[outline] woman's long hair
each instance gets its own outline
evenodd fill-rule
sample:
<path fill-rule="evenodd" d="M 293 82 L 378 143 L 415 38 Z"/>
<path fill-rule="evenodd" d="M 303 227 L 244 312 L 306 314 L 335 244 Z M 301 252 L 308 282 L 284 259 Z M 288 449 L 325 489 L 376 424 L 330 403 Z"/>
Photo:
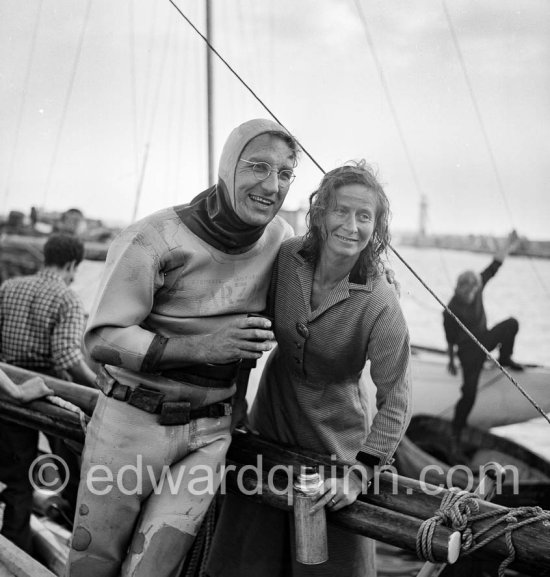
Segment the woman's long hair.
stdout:
<path fill-rule="evenodd" d="M 310 206 L 306 219 L 308 227 L 304 240 L 302 253 L 306 259 L 314 264 L 318 261 L 322 247 L 328 237 L 325 222 L 327 212 L 336 206 L 336 192 L 341 186 L 356 184 L 364 186 L 370 191 L 375 193 L 377 200 L 374 231 L 369 243 L 361 253 L 356 266 L 361 277 L 375 276 L 383 272 L 384 268 L 382 257 L 386 251 L 391 239 L 389 230 L 390 210 L 389 202 L 381 184 L 380 184 L 372 167 L 363 160 L 356 162 L 350 162 L 327 173 L 323 178 L 318 189 L 312 193 L 309 200 Z"/>

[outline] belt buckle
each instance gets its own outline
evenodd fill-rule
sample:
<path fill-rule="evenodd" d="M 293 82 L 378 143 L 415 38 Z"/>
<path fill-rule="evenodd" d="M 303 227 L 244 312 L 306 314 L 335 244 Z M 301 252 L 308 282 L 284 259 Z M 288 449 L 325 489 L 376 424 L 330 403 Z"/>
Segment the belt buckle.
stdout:
<path fill-rule="evenodd" d="M 112 385 L 110 396 L 115 399 L 121 401 L 125 402 L 128 400 L 131 390 L 131 388 L 125 385 L 116 382 Z"/>
<path fill-rule="evenodd" d="M 106 396 L 110 396 L 114 385 L 117 383 L 116 379 L 111 376 L 103 366 L 101 366 L 97 374 L 96 381 L 97 386 Z"/>
<path fill-rule="evenodd" d="M 165 394 L 140 384 L 136 388 L 131 391 L 127 401 L 127 403 L 149 413 L 158 413 Z"/>
<path fill-rule="evenodd" d="M 190 422 L 191 403 L 186 401 L 174 402 L 167 402 L 162 403 L 159 419 L 159 424 L 166 426 L 185 425 Z"/>

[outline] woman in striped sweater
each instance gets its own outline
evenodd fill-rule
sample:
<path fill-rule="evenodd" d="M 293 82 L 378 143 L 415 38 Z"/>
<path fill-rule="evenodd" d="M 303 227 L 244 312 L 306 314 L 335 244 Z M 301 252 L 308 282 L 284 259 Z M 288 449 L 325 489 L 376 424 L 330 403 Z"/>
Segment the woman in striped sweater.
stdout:
<path fill-rule="evenodd" d="M 329 455 L 356 466 L 342 478 L 326 478 L 315 509 L 323 507 L 336 511 L 354 502 L 361 493 L 366 491 L 378 467 L 390 464 L 410 418 L 409 335 L 394 287 L 387 281 L 381 259 L 389 243 L 389 202 L 373 171 L 363 161 L 353 165 L 347 164 L 328 173 L 310 199 L 309 226 L 306 236 L 293 238 L 282 244 L 273 274 L 271 306 L 278 345 L 267 362 L 251 413 L 251 424 L 263 436 L 276 442 L 290 444 Z M 300 565 L 294 559 L 291 544 L 294 540 L 292 519 L 289 514 L 237 498 L 227 500 L 217 535 L 209 570 L 212 577 L 257 575 L 278 577 L 310 575 L 338 577 L 371 576 L 376 574 L 373 542 L 329 525 L 329 561 L 315 566 Z M 376 407 L 369 406 L 365 384 L 361 377 L 366 362 L 370 360 L 370 375 L 376 387 Z M 231 530 L 224 530 L 225 521 Z"/>

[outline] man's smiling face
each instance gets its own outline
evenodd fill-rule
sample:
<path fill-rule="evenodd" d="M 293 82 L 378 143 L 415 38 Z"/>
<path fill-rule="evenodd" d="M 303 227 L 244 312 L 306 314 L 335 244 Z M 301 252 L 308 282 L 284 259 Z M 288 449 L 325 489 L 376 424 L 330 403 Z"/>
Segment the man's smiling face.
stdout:
<path fill-rule="evenodd" d="M 274 169 L 266 179 L 261 181 L 255 176 L 251 165 L 246 162 L 239 161 L 236 167 L 234 189 L 234 204 L 237 215 L 247 224 L 259 226 L 269 223 L 275 216 L 281 207 L 288 191 L 288 186 L 280 186 L 278 175 L 275 171 L 288 170 L 292 171 L 294 166 L 294 153 L 288 145 L 281 137 L 266 133 L 258 136 L 251 140 L 241 154 L 241 159 L 251 162 L 266 162 Z"/>

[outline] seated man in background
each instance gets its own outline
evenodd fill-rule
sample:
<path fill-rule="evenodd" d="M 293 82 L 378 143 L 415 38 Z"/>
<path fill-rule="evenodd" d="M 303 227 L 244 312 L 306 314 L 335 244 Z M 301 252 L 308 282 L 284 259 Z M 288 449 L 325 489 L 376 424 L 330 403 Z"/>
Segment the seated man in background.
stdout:
<path fill-rule="evenodd" d="M 55 225 L 54 232 L 81 237 L 84 233 L 86 231 L 87 225 L 85 218 L 81 210 L 75 208 L 71 208 L 61 214 L 60 220 Z"/>
<path fill-rule="evenodd" d="M 465 271 L 459 275 L 454 295 L 447 306 L 483 345 L 489 351 L 500 346 L 499 359 L 500 364 L 513 370 L 523 370 L 523 367 L 512 359 L 513 348 L 519 327 L 518 321 L 514 318 L 509 318 L 488 329 L 482 294 L 487 282 L 496 274 L 509 252 L 516 246 L 518 239 L 516 232 L 512 231 L 503 247 L 497 250 L 490 265 L 479 274 L 472 271 Z M 457 374 L 455 362 L 455 348 L 458 348 L 458 355 L 462 369 L 463 376 L 462 395 L 456 406 L 452 426 L 452 451 L 457 452 L 460 444 L 460 435 L 475 402 L 479 378 L 486 356 L 474 341 L 469 337 L 448 312 L 444 311 L 444 327 L 448 348 L 449 361 L 447 370 L 453 375 Z"/>
<path fill-rule="evenodd" d="M 64 378 L 89 386 L 94 386 L 95 375 L 85 362 L 80 346 L 85 324 L 85 316 L 82 304 L 76 294 L 67 286 L 72 282 L 78 266 L 83 259 L 84 247 L 80 240 L 71 236 L 55 234 L 50 237 L 44 246 L 44 268 L 34 275 L 9 279 L 0 286 L 0 361 L 52 376 Z M 32 487 L 28 478 L 28 469 L 37 455 L 38 445 L 38 431 L 0 419 L 0 444 L 2 452 L 0 463 L 0 480 L 8 484 L 12 491 L 4 499 L 6 506 L 3 533 L 24 550 L 30 550 L 29 522 L 32 503 Z M 60 439 L 50 438 L 51 449 L 64 459 L 73 473 L 63 496 L 74 506 L 78 482 L 78 462 L 76 456 L 69 452 Z M 16 483 L 13 475 L 19 479 Z"/>
<path fill-rule="evenodd" d="M 21 479 L 28 476 L 28 456 L 34 458 L 36 451 L 34 446 L 20 446 L 18 454 L 14 456 L 10 441 L 10 434 L 13 430 L 16 436 L 24 428 L 23 434 L 36 436 L 36 432 L 16 425 L 10 428 L 0 415 L 0 501 L 5 507 L 3 521 L 0 525 L 0 533 L 12 541 L 19 547 L 30 553 L 31 540 L 29 519 L 32 500 L 25 499 L 26 492 L 21 490 Z M 27 403 L 54 393 L 45 383 L 42 378 L 37 376 L 17 385 L 0 368 L 0 396 L 8 399 L 17 403 Z"/>

